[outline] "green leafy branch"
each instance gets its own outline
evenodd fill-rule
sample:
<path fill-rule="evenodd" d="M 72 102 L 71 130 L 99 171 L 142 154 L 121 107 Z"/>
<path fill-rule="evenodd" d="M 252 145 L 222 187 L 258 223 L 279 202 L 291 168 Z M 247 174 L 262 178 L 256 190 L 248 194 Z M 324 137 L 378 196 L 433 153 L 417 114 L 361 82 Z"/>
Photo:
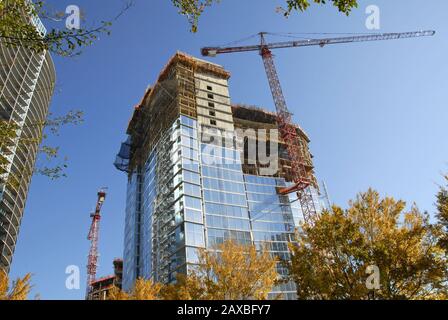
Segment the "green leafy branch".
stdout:
<path fill-rule="evenodd" d="M 61 56 L 68 57 L 78 55 L 82 52 L 82 48 L 92 45 L 98 39 L 100 34 L 110 35 L 110 28 L 113 22 L 117 20 L 134 4 L 131 0 L 127 1 L 124 7 L 116 17 L 110 21 L 103 21 L 97 26 L 89 29 L 85 28 L 75 29 L 52 29 L 45 35 L 39 32 L 32 23 L 32 17 L 41 17 L 48 18 L 54 16 L 45 9 L 45 1 L 36 1 L 33 3 L 27 0 L 11 0 L 0 2 L 0 38 L 2 43 L 11 47 L 20 47 L 29 49 L 35 52 L 49 51 Z M 61 19 L 62 14 L 58 13 L 55 18 Z"/>
<path fill-rule="evenodd" d="M 19 136 L 19 127 L 17 124 L 3 120 L 0 121 L 0 175 L 6 174 L 7 170 L 8 161 L 6 157 L 11 154 L 11 147 L 23 148 L 30 147 L 40 144 L 42 140 L 46 140 L 48 137 L 47 131 L 53 135 L 58 136 L 62 127 L 69 125 L 78 125 L 83 123 L 83 112 L 78 110 L 73 110 L 62 116 L 54 117 L 51 113 L 46 121 L 39 121 L 24 125 Z M 20 174 L 14 174 L 11 172 L 8 181 L 0 181 L 3 185 L 6 183 L 16 187 L 23 178 L 29 179 L 35 173 L 40 174 L 54 180 L 62 177 L 66 177 L 65 170 L 68 166 L 66 156 L 61 163 L 57 165 L 35 165 L 33 169 L 29 170 L 24 166 L 20 169 Z M 39 155 L 50 164 L 59 157 L 60 148 L 44 144 L 38 150 Z"/>
<path fill-rule="evenodd" d="M 198 28 L 199 19 L 206 8 L 211 6 L 220 2 L 220 0 L 171 0 L 173 5 L 177 8 L 180 14 L 186 16 L 191 26 L 191 30 L 193 33 L 197 32 Z M 342 13 L 349 15 L 352 9 L 358 7 L 358 3 L 357 0 L 286 0 L 286 9 L 281 8 L 285 17 L 289 17 L 293 11 L 297 11 L 304 12 L 309 8 L 312 2 L 322 5 L 329 3 L 331 3 Z"/>

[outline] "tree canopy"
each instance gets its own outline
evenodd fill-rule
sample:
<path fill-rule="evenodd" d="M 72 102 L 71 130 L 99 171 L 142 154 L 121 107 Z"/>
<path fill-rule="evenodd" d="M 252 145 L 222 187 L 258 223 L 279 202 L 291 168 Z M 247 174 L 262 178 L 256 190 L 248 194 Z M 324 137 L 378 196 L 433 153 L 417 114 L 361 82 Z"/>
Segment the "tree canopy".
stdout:
<path fill-rule="evenodd" d="M 439 221 L 439 224 L 442 229 L 442 235 L 439 244 L 446 252 L 448 255 L 448 191 L 447 187 L 441 187 L 439 192 L 437 195 L 437 217 Z M 448 186 L 448 176 L 446 174 L 445 179 Z"/>
<path fill-rule="evenodd" d="M 110 300 L 155 300 L 159 299 L 170 300 L 239 300 L 256 299 L 260 300 L 267 299 L 269 293 L 278 280 L 276 269 L 277 261 L 265 250 L 257 250 L 255 246 L 238 244 L 231 241 L 227 241 L 211 250 L 199 250 L 197 265 L 189 269 L 188 275 L 179 274 L 176 283 L 165 285 L 154 283 L 150 280 L 138 279 L 132 291 L 128 294 L 117 289 L 113 290 L 110 296 Z"/>
<path fill-rule="evenodd" d="M 163 286 L 157 283 L 154 283 L 150 280 L 145 280 L 139 277 L 136 281 L 132 290 L 128 293 L 121 290 L 116 287 L 112 289 L 109 296 L 109 300 L 160 300 L 160 292 Z"/>
<path fill-rule="evenodd" d="M 372 292 L 366 285 L 369 265 L 378 267 L 380 288 L 374 292 L 377 299 L 435 299 L 448 298 L 447 293 L 447 260 L 438 244 L 440 233 L 438 227 L 430 224 L 427 215 L 423 214 L 414 206 L 406 211 L 406 203 L 387 197 L 382 199 L 376 191 L 369 190 L 360 194 L 351 202 L 349 208 L 345 210 L 335 206 L 332 212 L 326 212 L 313 224 L 304 224 L 297 234 L 297 245 L 291 245 L 293 256 L 290 266 L 290 274 L 297 284 L 298 299 L 367 299 Z"/>
<path fill-rule="evenodd" d="M 10 285 L 9 282 L 9 278 L 5 272 L 0 269 L 0 300 L 27 300 L 29 294 L 31 290 L 31 286 L 30 282 L 31 278 L 31 274 L 27 274 L 24 278 L 19 278 Z"/>
<path fill-rule="evenodd" d="M 191 271 L 190 275 L 184 279 L 181 275 L 180 281 L 172 288 L 174 292 L 181 292 L 184 297 L 199 300 L 240 300 L 255 299 L 260 300 L 267 299 L 269 293 L 272 289 L 278 279 L 276 268 L 277 261 L 265 250 L 258 251 L 254 245 L 242 245 L 231 241 L 227 241 L 219 245 L 213 250 L 202 250 L 199 252 L 198 263 Z"/>

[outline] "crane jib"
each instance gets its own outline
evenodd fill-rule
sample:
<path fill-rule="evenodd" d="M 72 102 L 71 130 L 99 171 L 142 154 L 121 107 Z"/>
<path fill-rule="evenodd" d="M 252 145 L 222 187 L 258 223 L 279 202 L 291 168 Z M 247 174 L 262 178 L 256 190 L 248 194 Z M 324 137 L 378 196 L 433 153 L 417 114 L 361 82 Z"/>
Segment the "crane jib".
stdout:
<path fill-rule="evenodd" d="M 262 45 L 255 45 L 231 47 L 206 47 L 201 50 L 202 55 L 213 57 L 219 54 L 231 53 L 238 52 L 259 51 L 264 47 L 271 49 L 276 49 L 292 47 L 317 46 L 323 46 L 331 44 L 337 44 L 359 42 L 375 41 L 390 40 L 410 38 L 419 37 L 434 36 L 436 32 L 432 30 L 428 30 L 426 31 L 422 31 L 399 33 L 392 33 L 372 34 L 359 36 L 341 37 L 333 38 L 311 39 L 300 40 L 284 42 L 269 43 Z"/>

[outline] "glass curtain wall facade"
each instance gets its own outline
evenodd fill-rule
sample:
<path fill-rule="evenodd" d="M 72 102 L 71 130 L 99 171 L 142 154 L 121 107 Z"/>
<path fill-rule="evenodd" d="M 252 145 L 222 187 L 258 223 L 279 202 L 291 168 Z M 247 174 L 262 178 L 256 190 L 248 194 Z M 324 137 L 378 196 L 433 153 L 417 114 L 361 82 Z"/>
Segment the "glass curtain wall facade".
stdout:
<path fill-rule="evenodd" d="M 123 288 L 128 291 L 132 286 L 136 278 L 142 277 L 165 283 L 174 282 L 177 273 L 187 273 L 187 264 L 197 262 L 196 249 L 205 247 L 205 239 L 199 159 L 197 121 L 182 115 L 164 135 L 150 154 L 142 171 L 134 173 L 128 183 L 128 190 L 125 235 L 124 269 Z M 141 184 L 141 189 L 135 186 Z M 133 195 L 138 192 L 138 196 Z"/>
<path fill-rule="evenodd" d="M 197 248 L 213 248 L 227 240 L 232 240 L 242 244 L 253 244 L 260 248 L 264 246 L 274 255 L 283 260 L 289 260 L 288 243 L 292 241 L 295 228 L 301 219 L 300 206 L 295 195 L 285 196 L 277 194 L 276 187 L 286 185 L 284 178 L 274 178 L 243 174 L 240 152 L 234 144 L 224 147 L 212 142 L 201 142 L 201 128 L 196 120 L 182 115 L 163 136 L 148 158 L 141 172 L 134 172 L 128 184 L 126 220 L 123 289 L 130 290 L 136 278 L 141 277 L 164 283 L 175 281 L 177 273 L 188 273 L 188 267 L 197 263 Z M 275 288 L 271 294 L 272 299 L 281 294 L 283 298 L 292 299 L 296 296 L 294 283 L 286 283 Z M 280 275 L 286 276 L 287 272 L 279 262 L 277 270 Z"/>

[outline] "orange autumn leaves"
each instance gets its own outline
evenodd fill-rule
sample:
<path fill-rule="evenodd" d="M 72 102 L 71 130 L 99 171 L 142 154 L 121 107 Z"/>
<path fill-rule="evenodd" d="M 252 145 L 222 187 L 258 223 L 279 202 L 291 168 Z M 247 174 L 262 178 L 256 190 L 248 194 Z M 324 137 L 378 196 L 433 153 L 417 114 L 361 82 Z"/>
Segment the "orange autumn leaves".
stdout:
<path fill-rule="evenodd" d="M 117 289 L 112 290 L 110 300 L 154 300 L 158 299 L 171 300 L 238 300 L 253 299 L 262 300 L 268 298 L 268 294 L 278 281 L 278 275 L 276 269 L 277 260 L 273 258 L 266 250 L 257 251 L 255 246 L 241 245 L 231 241 L 227 241 L 212 251 L 202 249 L 198 254 L 198 264 L 190 272 L 188 276 L 179 275 L 176 284 L 162 285 L 148 280 L 138 279 L 131 293 L 125 293 Z"/>
<path fill-rule="evenodd" d="M 31 287 L 30 281 L 31 279 L 31 274 L 24 275 L 26 276 L 18 279 L 13 282 L 11 286 L 9 284 L 9 279 L 7 275 L 4 271 L 0 270 L 0 300 L 27 300 Z"/>

